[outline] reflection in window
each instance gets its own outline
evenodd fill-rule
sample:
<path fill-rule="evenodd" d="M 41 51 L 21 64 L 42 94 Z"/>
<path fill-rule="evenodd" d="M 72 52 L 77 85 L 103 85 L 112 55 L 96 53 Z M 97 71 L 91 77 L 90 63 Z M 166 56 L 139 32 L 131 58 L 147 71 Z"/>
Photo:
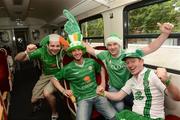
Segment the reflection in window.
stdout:
<path fill-rule="evenodd" d="M 86 37 L 100 37 L 101 36 L 102 38 L 103 34 L 103 29 L 104 31 L 103 23 L 103 19 L 101 18 L 97 18 L 99 19 L 96 19 L 82 23 L 81 25 L 82 31 L 83 36 Z"/>
<path fill-rule="evenodd" d="M 103 19 L 101 15 L 95 15 L 97 16 L 93 16 L 89 18 L 86 18 L 84 21 L 83 19 L 80 25 L 81 25 L 81 30 L 85 41 L 88 41 L 93 47 L 97 46 L 101 46 L 104 45 L 104 26 Z"/>

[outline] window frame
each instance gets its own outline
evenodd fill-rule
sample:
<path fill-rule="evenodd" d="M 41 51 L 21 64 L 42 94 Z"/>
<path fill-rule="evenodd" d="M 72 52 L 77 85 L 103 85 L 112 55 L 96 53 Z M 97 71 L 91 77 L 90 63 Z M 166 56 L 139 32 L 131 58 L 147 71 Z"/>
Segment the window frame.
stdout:
<path fill-rule="evenodd" d="M 90 21 L 100 18 L 104 19 L 103 18 L 102 14 L 97 14 L 92 16 L 91 16 L 83 19 L 79 21 L 80 29 L 82 29 L 81 26 L 84 22 L 86 22 Z M 91 37 L 84 37 L 82 38 L 88 40 L 93 39 L 104 39 L 104 34 L 103 36 Z"/>

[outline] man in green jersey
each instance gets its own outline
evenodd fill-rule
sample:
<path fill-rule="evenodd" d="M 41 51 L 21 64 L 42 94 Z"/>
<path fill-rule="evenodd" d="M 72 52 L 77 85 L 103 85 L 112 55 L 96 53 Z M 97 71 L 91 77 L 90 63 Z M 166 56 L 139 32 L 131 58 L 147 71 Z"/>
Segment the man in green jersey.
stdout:
<path fill-rule="evenodd" d="M 84 43 L 84 47 L 85 45 L 87 49 L 87 52 L 95 56 L 99 59 L 102 60 L 105 65 L 106 68 L 109 76 L 109 91 L 119 91 L 125 84 L 127 80 L 131 77 L 131 73 L 128 70 L 126 66 L 124 61 L 122 61 L 122 57 L 121 54 L 122 54 L 124 50 L 122 48 L 123 44 L 123 40 L 116 35 L 110 35 L 105 41 L 105 45 L 107 49 L 108 50 L 96 50 L 89 45 L 88 43 Z M 169 23 L 165 23 L 163 24 L 159 24 L 161 32 L 162 32 L 159 37 L 148 45 L 148 46 L 141 48 L 140 49 L 144 55 L 150 54 L 151 53 L 158 49 L 168 37 L 172 30 L 173 26 L 173 25 Z M 124 102 L 122 101 L 111 101 L 112 104 L 117 111 L 119 111 L 123 109 L 124 107 Z"/>
<path fill-rule="evenodd" d="M 33 88 L 31 101 L 33 104 L 37 103 L 40 98 L 46 98 L 51 108 L 52 112 L 52 120 L 56 120 L 58 118 L 58 114 L 56 110 L 56 100 L 54 94 L 53 96 L 53 92 L 56 90 L 50 81 L 50 78 L 60 70 L 61 68 L 60 58 L 62 57 L 61 50 L 63 49 L 61 49 L 64 44 L 64 46 L 68 45 L 65 43 L 67 43 L 64 39 L 64 38 L 56 34 L 50 34 L 41 40 L 41 44 L 40 42 L 41 47 L 37 49 L 36 45 L 32 44 L 29 44 L 27 47 L 25 52 L 21 52 L 19 53 L 15 56 L 15 60 L 20 61 L 25 61 L 29 60 L 38 59 L 41 61 L 42 65 L 42 74 L 36 84 L 34 88 Z"/>
<path fill-rule="evenodd" d="M 90 58 L 83 58 L 83 55 L 86 51 L 85 47 L 81 44 L 82 39 L 82 35 L 79 33 L 75 33 L 73 34 L 68 36 L 70 42 L 70 46 L 67 50 L 68 55 L 73 57 L 75 59 L 67 65 L 62 68 L 51 80 L 55 87 L 66 96 L 70 98 L 73 94 L 75 96 L 77 104 L 77 109 L 76 120 L 89 120 L 91 116 L 93 105 L 97 110 L 97 111 L 101 113 L 106 119 L 111 120 L 115 120 L 115 110 L 108 101 L 105 97 L 99 96 L 96 94 L 96 90 L 100 88 L 105 88 L 105 75 L 103 67 L 102 67 L 94 60 Z M 65 90 L 61 85 L 58 80 L 63 80 L 63 79 L 67 80 L 70 84 L 70 89 L 72 90 Z M 96 75 L 94 75 L 98 72 L 101 72 L 101 76 L 102 80 L 101 79 L 101 83 L 98 87 L 96 80 Z"/>

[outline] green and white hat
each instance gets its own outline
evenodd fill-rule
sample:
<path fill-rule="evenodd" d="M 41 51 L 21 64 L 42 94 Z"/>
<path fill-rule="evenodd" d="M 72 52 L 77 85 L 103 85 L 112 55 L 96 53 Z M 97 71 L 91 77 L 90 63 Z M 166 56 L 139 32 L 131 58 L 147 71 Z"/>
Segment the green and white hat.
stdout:
<path fill-rule="evenodd" d="M 105 39 L 105 45 L 107 48 L 107 44 L 111 42 L 113 42 L 118 43 L 122 48 L 123 46 L 123 39 L 121 38 L 117 35 L 113 33 L 114 34 L 112 34 Z"/>
<path fill-rule="evenodd" d="M 68 46 L 68 42 L 61 36 L 57 34 L 51 34 L 46 36 L 41 40 L 40 45 L 40 46 L 44 46 L 48 45 L 50 41 L 58 41 L 61 45 L 66 46 Z"/>
<path fill-rule="evenodd" d="M 82 34 L 78 33 L 73 33 L 75 34 L 69 35 L 68 36 L 69 47 L 67 48 L 67 52 L 70 52 L 76 49 L 81 49 L 83 52 L 84 54 L 86 52 L 86 48 L 82 45 L 82 41 L 83 37 Z"/>
<path fill-rule="evenodd" d="M 136 49 L 138 50 L 134 51 L 126 50 L 125 53 L 122 54 L 122 60 L 125 61 L 127 57 L 128 58 L 138 58 L 142 59 L 143 55 L 144 57 L 144 52 L 143 54 L 142 50 Z"/>
<path fill-rule="evenodd" d="M 81 49 L 83 51 L 83 55 L 86 51 L 86 48 L 84 47 L 82 43 L 83 37 L 83 35 L 82 35 L 78 24 L 76 20 L 72 14 L 67 10 L 65 9 L 63 12 L 63 13 L 68 20 L 64 26 L 64 29 L 65 31 L 68 35 L 69 48 L 67 48 L 67 51 L 68 55 L 72 56 L 71 55 L 71 51 L 75 50 L 76 49 Z"/>

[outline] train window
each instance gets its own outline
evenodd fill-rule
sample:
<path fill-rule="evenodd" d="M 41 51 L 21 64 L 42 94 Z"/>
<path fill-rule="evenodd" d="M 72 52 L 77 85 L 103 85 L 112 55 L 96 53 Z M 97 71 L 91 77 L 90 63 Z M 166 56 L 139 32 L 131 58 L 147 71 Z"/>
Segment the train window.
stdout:
<path fill-rule="evenodd" d="M 156 25 L 158 22 L 161 23 L 167 22 L 167 21 L 172 23 L 176 26 L 175 27 L 171 36 L 174 39 L 170 39 L 166 41 L 164 45 L 180 46 L 180 25 L 179 21 L 180 15 L 180 1 L 176 0 L 167 1 L 167 0 L 154 0 L 150 1 L 143 1 L 127 7 L 124 12 L 125 18 L 125 23 L 127 23 L 125 27 L 125 33 L 126 43 L 145 44 L 147 44 L 153 40 L 148 38 L 156 38 L 160 32 L 158 26 Z"/>
<path fill-rule="evenodd" d="M 96 46 L 103 45 L 104 31 L 104 27 L 102 15 L 96 15 L 82 20 L 79 22 L 81 27 L 82 35 L 83 33 L 84 40 L 86 40 L 92 44 L 92 46 Z"/>
<path fill-rule="evenodd" d="M 125 7 L 123 13 L 123 18 L 124 38 L 125 48 L 134 49 L 145 46 L 146 45 L 153 41 L 153 40 L 159 36 L 160 32 L 158 26 L 156 25 L 159 21 L 159 23 L 169 22 L 173 23 L 175 27 L 173 31 L 169 37 L 160 48 L 155 52 L 145 57 L 145 64 L 152 68 L 156 68 L 157 66 L 166 67 L 170 72 L 179 74 L 180 72 L 180 64 L 173 64 L 180 60 L 179 56 L 180 50 L 180 22 L 179 24 L 180 16 L 180 1 L 176 0 L 144 0 L 139 2 Z M 174 59 L 169 59 L 169 58 L 173 58 Z"/>

